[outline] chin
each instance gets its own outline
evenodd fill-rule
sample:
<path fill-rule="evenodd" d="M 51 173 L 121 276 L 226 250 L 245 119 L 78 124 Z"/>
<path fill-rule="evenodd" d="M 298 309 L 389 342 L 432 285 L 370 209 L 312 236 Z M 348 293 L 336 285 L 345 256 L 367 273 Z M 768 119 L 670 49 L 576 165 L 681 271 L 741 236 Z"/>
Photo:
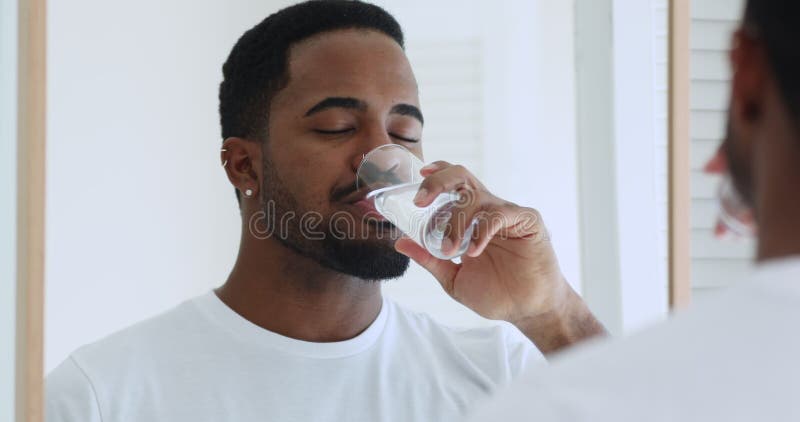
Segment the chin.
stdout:
<path fill-rule="evenodd" d="M 334 242 L 328 242 L 322 263 L 330 268 L 342 273 L 368 281 L 378 281 L 398 278 L 405 274 L 409 266 L 410 261 L 408 257 L 394 250 L 394 239 L 376 239 L 374 240 L 338 240 Z"/>

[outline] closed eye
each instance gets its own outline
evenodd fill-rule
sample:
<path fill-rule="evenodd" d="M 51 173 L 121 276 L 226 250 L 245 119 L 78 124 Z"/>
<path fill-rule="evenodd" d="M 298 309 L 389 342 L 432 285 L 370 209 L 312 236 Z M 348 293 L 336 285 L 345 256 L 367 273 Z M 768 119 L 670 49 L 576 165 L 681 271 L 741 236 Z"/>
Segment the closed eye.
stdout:
<path fill-rule="evenodd" d="M 419 142 L 419 139 L 414 139 L 405 137 L 392 133 L 388 134 L 393 137 L 402 141 L 408 142 L 415 143 Z"/>
<path fill-rule="evenodd" d="M 344 128 L 346 129 L 334 130 L 314 129 L 314 132 L 325 135 L 338 135 L 347 133 L 352 131 L 354 129 L 350 128 Z"/>
<path fill-rule="evenodd" d="M 347 128 L 343 129 L 336 130 L 316 129 L 312 130 L 316 133 L 324 135 L 340 135 L 348 133 L 354 130 L 353 128 Z M 389 133 L 390 136 L 399 140 L 406 142 L 415 143 L 419 142 L 419 139 L 408 138 L 408 137 L 398 135 L 394 133 Z"/>

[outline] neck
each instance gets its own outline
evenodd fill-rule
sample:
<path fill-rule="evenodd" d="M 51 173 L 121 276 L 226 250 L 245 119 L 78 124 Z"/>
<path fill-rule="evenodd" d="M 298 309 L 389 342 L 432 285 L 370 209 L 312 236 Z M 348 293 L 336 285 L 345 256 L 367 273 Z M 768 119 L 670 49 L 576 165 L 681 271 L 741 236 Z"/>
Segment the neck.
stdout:
<path fill-rule="evenodd" d="M 287 337 L 314 342 L 332 342 L 350 339 L 362 332 L 376 319 L 382 305 L 380 283 L 368 282 L 330 270 L 284 246 L 274 239 L 258 240 L 249 235 L 245 227 L 237 261 L 225 284 L 215 291 L 222 301 L 240 315 L 258 326 Z"/>

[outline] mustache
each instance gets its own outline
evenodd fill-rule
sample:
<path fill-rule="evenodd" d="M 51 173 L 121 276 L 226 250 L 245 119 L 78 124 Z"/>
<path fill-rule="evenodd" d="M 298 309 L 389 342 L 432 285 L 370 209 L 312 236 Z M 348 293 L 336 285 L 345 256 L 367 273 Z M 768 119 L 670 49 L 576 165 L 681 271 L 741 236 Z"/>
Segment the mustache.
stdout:
<path fill-rule="evenodd" d="M 351 184 L 343 187 L 335 188 L 331 191 L 330 197 L 332 201 L 339 201 L 358 190 L 356 182 L 354 182 Z"/>

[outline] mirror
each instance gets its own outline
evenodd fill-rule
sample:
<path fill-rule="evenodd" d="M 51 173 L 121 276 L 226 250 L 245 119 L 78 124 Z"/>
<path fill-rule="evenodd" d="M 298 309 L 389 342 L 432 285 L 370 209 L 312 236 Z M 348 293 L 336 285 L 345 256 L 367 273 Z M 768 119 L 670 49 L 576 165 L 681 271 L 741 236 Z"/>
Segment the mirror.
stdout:
<path fill-rule="evenodd" d="M 444 160 L 464 165 L 498 197 L 542 211 L 565 277 L 613 334 L 629 332 L 666 316 L 668 302 L 666 284 L 667 0 L 628 2 L 624 9 L 592 0 L 515 2 L 384 0 L 376 2 L 396 17 L 406 34 L 406 53 L 419 88 L 420 104 L 425 116 L 425 161 Z M 243 32 L 292 1 L 143 1 L 111 4 L 97 0 L 52 3 L 48 11 L 48 98 L 45 371 L 50 372 L 77 349 L 222 285 L 236 262 L 242 226 L 240 211 L 220 159 L 219 88 L 222 64 Z M 424 312 L 448 326 L 491 327 L 498 326 L 451 299 L 424 268 L 413 264 L 401 279 L 382 284 L 382 294 L 411 310 Z M 610 21 L 611 12 L 624 15 Z"/>

